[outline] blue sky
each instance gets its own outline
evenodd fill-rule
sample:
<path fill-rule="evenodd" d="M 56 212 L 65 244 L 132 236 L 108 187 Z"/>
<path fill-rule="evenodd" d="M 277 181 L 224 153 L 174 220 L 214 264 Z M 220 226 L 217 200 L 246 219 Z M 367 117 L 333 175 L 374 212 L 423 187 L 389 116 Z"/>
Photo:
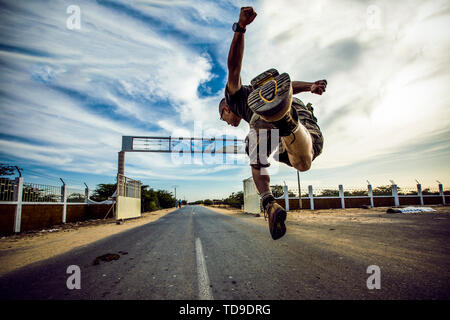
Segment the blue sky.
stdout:
<path fill-rule="evenodd" d="M 23 167 L 25 181 L 59 185 L 61 176 L 69 186 L 82 188 L 85 182 L 93 189 L 98 183 L 114 183 L 122 136 L 194 136 L 217 137 L 225 134 L 244 139 L 249 125 L 243 122 L 239 128 L 230 128 L 218 118 L 217 106 L 223 95 L 227 75 L 226 60 L 232 37 L 231 24 L 237 20 L 240 6 L 253 5 L 258 15 L 247 31 L 242 81 L 247 84 L 257 74 L 271 67 L 290 74 L 292 79 L 310 81 L 328 79 L 327 92 L 322 96 L 303 93 L 297 97 L 312 104 L 325 138 L 324 153 L 315 160 L 310 171 L 301 174 L 302 186 L 335 187 L 339 184 L 350 187 L 365 187 L 367 179 L 374 185 L 387 185 L 391 179 L 401 186 L 414 186 L 416 178 L 426 186 L 436 186 L 436 180 L 450 186 L 449 161 L 450 119 L 448 85 L 450 76 L 450 14 L 448 1 L 359 1 L 355 0 L 279 1 L 232 1 L 183 0 L 165 1 L 16 1 L 0 2 L 0 162 Z M 242 180 L 252 175 L 244 155 L 233 164 L 209 164 L 197 159 L 187 164 L 177 163 L 172 155 L 155 153 L 127 153 L 125 174 L 155 188 L 171 190 L 177 185 L 177 195 L 188 200 L 225 197 L 242 189 Z M 297 186 L 295 170 L 272 162 L 271 184 L 286 183 L 293 188 Z M 81 29 L 69 30 L 66 23 L 70 15 L 66 11 L 70 5 L 78 5 L 81 13 Z"/>

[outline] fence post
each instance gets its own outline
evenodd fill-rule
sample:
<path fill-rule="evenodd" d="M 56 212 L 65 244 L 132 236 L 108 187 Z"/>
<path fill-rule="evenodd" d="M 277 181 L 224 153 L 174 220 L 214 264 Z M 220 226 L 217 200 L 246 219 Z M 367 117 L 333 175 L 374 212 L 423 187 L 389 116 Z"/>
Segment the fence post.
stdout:
<path fill-rule="evenodd" d="M 368 184 L 368 195 L 370 199 L 370 204 L 373 209 L 374 206 L 374 201 L 373 194 L 372 185 L 370 184 Z"/>
<path fill-rule="evenodd" d="M 341 205 L 342 209 L 345 209 L 345 203 L 344 194 L 343 185 L 339 185 L 339 193 L 341 200 Z"/>
<path fill-rule="evenodd" d="M 63 202 L 63 206 L 62 223 L 66 223 L 67 205 L 67 192 L 66 185 L 65 182 L 61 188 L 61 202 Z"/>
<path fill-rule="evenodd" d="M 22 209 L 23 181 L 23 177 L 19 177 L 15 179 L 14 192 L 14 200 L 16 203 L 15 220 L 14 227 L 14 231 L 15 233 L 19 233 L 21 229 L 21 219 Z"/>
<path fill-rule="evenodd" d="M 85 189 L 85 203 L 88 203 L 89 197 L 89 189 L 87 186 Z"/>
<path fill-rule="evenodd" d="M 417 189 L 418 195 L 420 199 L 420 205 L 424 205 L 423 195 L 422 192 L 422 188 L 421 184 L 417 184 Z"/>
<path fill-rule="evenodd" d="M 301 192 L 300 177 L 299 172 L 300 171 L 296 170 L 297 171 L 297 175 L 299 195 L 299 203 L 300 209 L 302 209 L 302 205 Z"/>
<path fill-rule="evenodd" d="M 394 204 L 397 208 L 400 204 L 399 205 L 398 189 L 396 184 L 393 184 L 392 187 L 392 194 L 394 198 Z"/>
<path fill-rule="evenodd" d="M 288 211 L 289 211 L 289 202 L 288 187 L 286 184 L 283 188 L 284 190 L 284 194 L 285 206 L 285 210 Z"/>
<path fill-rule="evenodd" d="M 314 210 L 314 203 L 313 190 L 313 186 L 311 185 L 308 186 L 309 191 L 310 205 L 311 210 Z"/>
<path fill-rule="evenodd" d="M 444 206 L 446 204 L 445 199 L 445 197 L 443 189 L 443 184 L 439 184 L 439 191 L 442 198 L 442 202 Z"/>

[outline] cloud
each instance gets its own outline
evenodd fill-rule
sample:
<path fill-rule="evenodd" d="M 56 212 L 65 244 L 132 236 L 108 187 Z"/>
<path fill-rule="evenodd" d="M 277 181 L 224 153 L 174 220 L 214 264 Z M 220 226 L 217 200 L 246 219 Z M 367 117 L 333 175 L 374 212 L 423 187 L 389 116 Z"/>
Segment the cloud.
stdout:
<path fill-rule="evenodd" d="M 19 140 L 32 140 L 39 144 L 56 145 L 76 163 L 80 155 L 70 153 L 75 147 L 84 149 L 92 148 L 91 159 L 105 160 L 120 149 L 120 135 L 166 135 L 176 128 L 187 134 L 193 121 L 206 122 L 218 110 L 210 107 L 211 97 L 203 99 L 196 94 L 199 85 L 211 79 L 211 61 L 209 57 L 189 46 L 165 37 L 145 21 L 145 11 L 139 19 L 128 12 L 121 12 L 113 2 L 81 2 L 82 28 L 79 32 L 66 30 L 64 2 L 53 3 L 49 6 L 41 6 L 35 2 L 31 4 L 10 2 L 2 14 L 4 22 L 1 26 L 11 34 L 0 47 L 2 63 L 1 90 L 2 132 Z M 33 158 L 34 152 L 19 144 L 17 149 L 27 154 L 27 158 Z M 46 163 L 47 157 L 34 157 L 36 161 Z M 177 9 L 178 14 L 182 13 L 183 3 L 179 3 L 182 7 Z M 22 19 L 20 23 L 15 21 L 18 14 Z M 21 88 L 26 88 L 27 94 L 23 96 Z M 210 19 L 204 13 L 201 19 Z M 7 147 L 4 152 L 12 154 Z M 40 153 L 49 153 L 45 148 Z M 92 171 L 87 167 L 86 172 Z"/>
<path fill-rule="evenodd" d="M 408 2 L 402 1 L 388 6 L 386 1 L 374 2 L 380 17 L 377 28 L 369 28 L 368 3 L 352 1 L 318 1 L 311 5 L 305 1 L 296 2 L 284 1 L 278 2 L 262 1 L 256 9 L 259 14 L 253 25 L 248 26 L 246 57 L 253 57 L 243 62 L 247 81 L 265 68 L 276 67 L 282 72 L 289 72 L 293 79 L 308 80 L 328 79 L 327 93 L 321 97 L 304 94 L 299 98 L 312 102 L 325 137 L 324 151 L 315 164 L 316 169 L 337 167 L 354 164 L 384 154 L 388 154 L 435 130 L 448 130 L 449 116 L 446 84 L 449 79 L 449 57 L 446 50 L 450 43 L 447 32 L 442 31 L 449 21 L 448 3 L 442 2 L 431 4 L 425 1 Z"/>

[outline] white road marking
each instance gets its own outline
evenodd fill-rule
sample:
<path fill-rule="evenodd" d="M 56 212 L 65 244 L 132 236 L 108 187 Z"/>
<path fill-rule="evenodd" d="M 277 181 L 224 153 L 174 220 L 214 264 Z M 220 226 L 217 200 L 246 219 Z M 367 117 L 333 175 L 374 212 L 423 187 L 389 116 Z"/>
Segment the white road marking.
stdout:
<path fill-rule="evenodd" d="M 202 300 L 213 300 L 213 297 L 207 270 L 201 242 L 200 238 L 196 238 L 195 247 L 196 245 L 197 268 L 198 279 L 199 299 Z"/>

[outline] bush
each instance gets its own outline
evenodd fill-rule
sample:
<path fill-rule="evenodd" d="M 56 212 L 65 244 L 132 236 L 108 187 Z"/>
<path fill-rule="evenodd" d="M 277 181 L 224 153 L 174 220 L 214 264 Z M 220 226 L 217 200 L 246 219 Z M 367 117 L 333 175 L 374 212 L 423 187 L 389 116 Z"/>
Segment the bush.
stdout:
<path fill-rule="evenodd" d="M 99 184 L 95 190 L 90 198 L 92 200 L 98 202 L 104 201 L 106 200 L 113 195 L 117 188 L 117 184 Z"/>
<path fill-rule="evenodd" d="M 232 207 L 238 208 L 240 209 L 244 203 L 243 191 L 240 191 L 236 193 L 233 193 L 227 198 L 222 202 L 225 202 L 223 203 Z"/>
<path fill-rule="evenodd" d="M 176 199 L 175 198 L 170 192 L 163 190 L 158 190 L 156 192 L 158 199 L 159 204 L 161 208 L 170 208 L 175 206 Z"/>
<path fill-rule="evenodd" d="M 209 199 L 207 199 L 203 201 L 203 204 L 208 206 L 213 205 L 213 201 Z"/>

